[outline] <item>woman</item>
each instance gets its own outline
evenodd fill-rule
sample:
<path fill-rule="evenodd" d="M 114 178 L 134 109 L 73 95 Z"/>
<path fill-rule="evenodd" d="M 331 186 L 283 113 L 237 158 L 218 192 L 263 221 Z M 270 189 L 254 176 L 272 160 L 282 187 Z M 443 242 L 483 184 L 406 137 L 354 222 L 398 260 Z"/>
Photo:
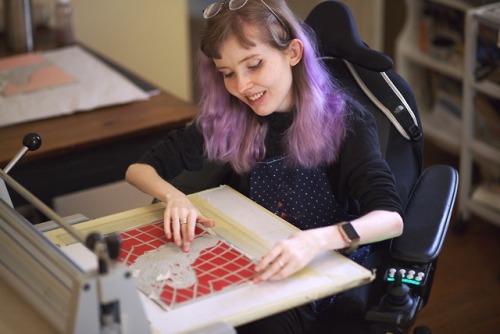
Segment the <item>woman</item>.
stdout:
<path fill-rule="evenodd" d="M 207 25 L 201 36 L 201 52 L 198 71 L 201 93 L 199 112 L 193 124 L 184 129 L 172 131 L 167 138 L 149 150 L 139 162 L 130 166 L 126 174 L 127 181 L 141 190 L 165 202 L 165 233 L 185 251 L 189 251 L 196 223 L 213 226 L 214 222 L 200 214 L 186 196 L 167 182 L 185 170 L 199 170 L 205 159 L 229 165 L 232 171 L 232 186 L 258 203 L 279 215 L 302 230 L 289 238 L 278 243 L 256 265 L 255 282 L 284 279 L 303 268 L 322 250 L 352 250 L 351 258 L 361 264 L 370 251 L 369 243 L 399 236 L 402 231 L 402 210 L 390 170 L 380 155 L 375 125 L 372 116 L 353 101 L 335 82 L 318 58 L 313 35 L 294 15 L 283 0 L 233 0 L 211 4 L 204 10 Z M 327 299 L 242 327 L 238 331 L 302 332 L 315 317 L 333 302 L 334 298 Z M 363 246 L 355 250 L 358 243 Z"/>

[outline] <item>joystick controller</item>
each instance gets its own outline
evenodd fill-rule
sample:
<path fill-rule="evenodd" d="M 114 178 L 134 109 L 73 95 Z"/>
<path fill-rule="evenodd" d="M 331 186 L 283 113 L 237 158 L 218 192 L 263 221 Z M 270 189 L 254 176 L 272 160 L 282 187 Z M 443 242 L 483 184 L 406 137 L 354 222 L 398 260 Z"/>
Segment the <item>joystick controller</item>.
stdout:
<path fill-rule="evenodd" d="M 403 280 L 403 274 L 398 270 L 394 276 L 394 281 L 386 287 L 387 289 L 378 306 L 368 312 L 366 316 L 367 320 L 372 322 L 370 333 L 395 333 L 399 334 L 406 333 L 412 327 L 417 312 L 421 306 L 422 301 L 419 296 L 414 297 L 411 293 L 411 288 Z"/>
<path fill-rule="evenodd" d="M 385 312 L 403 311 L 411 310 L 415 302 L 410 296 L 410 289 L 407 285 L 402 282 L 402 274 L 398 272 L 395 275 L 395 279 L 393 283 L 388 286 L 387 289 L 386 294 L 381 301 L 380 307 L 380 311 Z"/>

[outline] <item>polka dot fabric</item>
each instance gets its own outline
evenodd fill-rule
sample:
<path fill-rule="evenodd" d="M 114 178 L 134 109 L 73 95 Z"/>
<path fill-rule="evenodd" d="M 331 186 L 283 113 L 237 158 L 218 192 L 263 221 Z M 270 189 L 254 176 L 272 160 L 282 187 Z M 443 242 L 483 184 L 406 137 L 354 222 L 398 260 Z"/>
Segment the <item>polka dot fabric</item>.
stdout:
<path fill-rule="evenodd" d="M 274 157 L 260 162 L 252 170 L 250 174 L 250 191 L 249 195 L 251 199 L 295 226 L 302 230 L 327 226 L 340 222 L 352 219 L 339 206 L 332 192 L 325 170 L 321 168 L 308 169 L 304 168 L 291 168 L 285 165 L 285 157 Z M 335 301 L 336 296 L 331 296 L 311 303 L 314 313 L 319 314 Z M 370 246 L 363 246 L 348 257 L 361 265 L 370 252 Z"/>
<path fill-rule="evenodd" d="M 251 172 L 250 183 L 250 198 L 290 223 L 303 230 L 331 225 L 336 222 L 344 221 L 349 218 L 338 205 L 332 193 L 325 170 L 318 168 L 313 169 L 297 168 L 290 168 L 285 165 L 285 157 L 269 159 L 259 163 Z"/>

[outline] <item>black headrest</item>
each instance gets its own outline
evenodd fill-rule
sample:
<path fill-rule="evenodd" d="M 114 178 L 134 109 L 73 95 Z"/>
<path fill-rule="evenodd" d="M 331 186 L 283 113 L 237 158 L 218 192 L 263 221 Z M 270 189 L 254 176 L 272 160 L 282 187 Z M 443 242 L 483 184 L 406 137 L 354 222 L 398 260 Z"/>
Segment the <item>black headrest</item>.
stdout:
<path fill-rule="evenodd" d="M 392 59 L 385 54 L 371 49 L 361 40 L 350 9 L 340 1 L 326 1 L 317 5 L 308 16 L 305 21 L 315 32 L 320 49 L 323 56 L 330 56 L 339 57 L 370 70 L 380 72 L 384 72 L 388 70 L 392 67 L 393 63 Z"/>

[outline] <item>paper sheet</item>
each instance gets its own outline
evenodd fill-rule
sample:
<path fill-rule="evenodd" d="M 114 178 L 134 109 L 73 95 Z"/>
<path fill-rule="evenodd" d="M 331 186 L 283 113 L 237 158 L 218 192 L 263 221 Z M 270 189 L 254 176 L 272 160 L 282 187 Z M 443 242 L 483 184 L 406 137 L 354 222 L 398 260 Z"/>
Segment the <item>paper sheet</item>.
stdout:
<path fill-rule="evenodd" d="M 80 111 L 89 111 L 101 107 L 148 99 L 149 95 L 140 89 L 124 77 L 78 46 L 74 46 L 41 53 L 43 57 L 72 77 L 77 79 L 73 82 L 12 95 L 0 94 L 0 127 L 34 120 L 70 114 Z M 12 59 L 5 58 L 0 61 L 11 61 Z"/>

